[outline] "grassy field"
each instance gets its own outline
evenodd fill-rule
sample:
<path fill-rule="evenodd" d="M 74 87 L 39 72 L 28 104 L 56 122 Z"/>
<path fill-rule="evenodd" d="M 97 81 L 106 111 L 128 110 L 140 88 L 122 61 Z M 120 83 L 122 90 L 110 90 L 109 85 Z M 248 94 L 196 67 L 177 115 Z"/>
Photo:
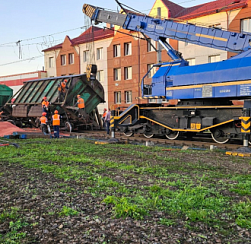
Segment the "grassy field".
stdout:
<path fill-rule="evenodd" d="M 89 141 L 82 139 L 35 139 L 20 141 L 20 149 L 11 146 L 0 148 L 0 243 L 103 243 L 156 243 L 251 243 L 251 158 L 229 157 L 222 152 L 182 150 L 168 150 L 162 147 L 150 147 L 131 145 L 95 145 L 93 141 Z"/>

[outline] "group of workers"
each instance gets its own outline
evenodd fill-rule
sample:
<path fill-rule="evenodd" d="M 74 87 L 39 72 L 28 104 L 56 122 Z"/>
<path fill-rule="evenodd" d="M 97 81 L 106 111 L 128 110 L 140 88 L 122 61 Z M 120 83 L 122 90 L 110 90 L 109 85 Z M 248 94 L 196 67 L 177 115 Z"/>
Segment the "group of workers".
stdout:
<path fill-rule="evenodd" d="M 44 97 L 42 103 L 42 116 L 40 119 L 42 132 L 46 135 L 49 116 L 49 106 L 50 104 L 46 97 Z M 59 138 L 60 117 L 59 113 L 58 115 L 58 110 L 55 110 L 53 116 L 52 114 L 51 122 L 54 132 L 54 136 L 55 138 Z M 64 101 L 66 93 L 66 90 L 70 88 L 67 87 L 67 80 L 63 80 L 58 86 L 58 101 L 60 102 Z M 105 108 L 102 116 L 103 124 L 103 125 L 106 129 L 107 134 L 109 134 L 110 130 L 110 122 L 111 112 L 109 107 L 108 112 L 106 108 Z M 81 98 L 81 95 L 77 95 L 77 101 L 76 106 L 78 106 L 79 117 L 83 117 L 86 115 L 85 108 L 85 102 L 83 98 Z"/>
<path fill-rule="evenodd" d="M 54 112 L 54 116 L 53 114 L 51 120 L 52 127 L 53 125 L 54 134 L 54 138 L 59 138 L 59 134 L 60 120 L 60 115 L 58 114 L 58 110 L 55 110 Z M 48 113 L 44 112 L 43 111 L 42 116 L 40 119 L 42 132 L 45 134 L 47 134 L 47 130 L 48 120 L 46 116 L 48 115 L 46 114 Z"/>
<path fill-rule="evenodd" d="M 44 97 L 42 103 L 42 117 L 40 118 L 41 128 L 43 133 L 46 134 L 47 134 L 47 129 L 49 113 L 49 106 L 50 104 L 46 97 Z M 60 115 L 58 114 L 58 110 L 55 110 L 54 113 L 51 118 L 51 123 L 53 127 L 54 132 L 54 136 L 55 138 L 59 138 L 60 117 Z M 77 95 L 77 101 L 76 105 L 78 106 L 79 110 L 79 114 L 83 114 L 81 115 L 82 117 L 85 113 L 85 103 L 83 97 L 82 99 L 80 95 Z M 61 89 L 60 92 L 62 91 Z"/>

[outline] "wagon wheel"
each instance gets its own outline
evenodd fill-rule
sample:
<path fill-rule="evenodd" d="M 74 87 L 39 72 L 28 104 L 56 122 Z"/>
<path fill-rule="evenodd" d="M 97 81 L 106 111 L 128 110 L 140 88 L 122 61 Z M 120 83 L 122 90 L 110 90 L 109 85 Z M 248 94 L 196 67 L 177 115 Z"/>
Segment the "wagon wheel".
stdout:
<path fill-rule="evenodd" d="M 134 135 L 134 133 L 132 131 L 128 130 L 127 130 L 123 132 L 124 135 L 128 137 L 130 137 Z"/>
<path fill-rule="evenodd" d="M 155 135 L 151 132 L 146 132 L 142 135 L 145 135 L 143 136 L 147 138 L 151 138 Z"/>
<path fill-rule="evenodd" d="M 144 137 L 148 138 L 152 138 L 154 135 L 152 131 L 152 127 L 149 125 L 147 125 L 144 131 L 146 132 L 143 133 Z"/>
<path fill-rule="evenodd" d="M 172 140 L 173 140 L 177 139 L 179 135 L 179 131 L 173 131 L 169 130 L 165 135 L 167 139 Z"/>
<path fill-rule="evenodd" d="M 224 131 L 220 129 L 216 129 L 216 130 L 211 131 L 211 135 L 213 140 L 217 143 L 222 144 L 227 143 L 229 140 L 229 138 L 226 138 L 225 135 Z"/>
<path fill-rule="evenodd" d="M 67 121 L 66 123 L 65 121 L 65 126 L 67 131 L 70 132 L 72 132 L 72 129 L 73 127 L 71 123 Z"/>
<path fill-rule="evenodd" d="M 10 124 L 16 125 L 15 121 L 13 120 L 7 120 L 7 122 L 12 123 Z"/>
<path fill-rule="evenodd" d="M 16 121 L 16 126 L 19 126 L 17 127 L 22 128 L 23 126 L 22 122 L 20 121 Z"/>

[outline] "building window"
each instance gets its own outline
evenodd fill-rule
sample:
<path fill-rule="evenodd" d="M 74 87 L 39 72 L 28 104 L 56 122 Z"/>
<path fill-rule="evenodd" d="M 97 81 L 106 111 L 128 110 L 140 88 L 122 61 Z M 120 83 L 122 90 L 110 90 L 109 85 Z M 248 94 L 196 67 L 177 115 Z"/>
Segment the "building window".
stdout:
<path fill-rule="evenodd" d="M 131 47 L 131 43 L 124 43 L 124 55 L 127 56 L 132 54 Z"/>
<path fill-rule="evenodd" d="M 152 69 L 153 64 L 148 64 L 147 66 L 147 70 L 148 72 L 151 68 L 151 70 L 148 74 L 147 76 L 148 78 L 152 78 L 156 71 L 156 67 L 153 67 Z"/>
<path fill-rule="evenodd" d="M 121 102 L 121 92 L 119 91 L 120 92 L 115 92 L 114 95 L 114 103 L 116 104 L 120 104 Z"/>
<path fill-rule="evenodd" d="M 103 58 L 103 48 L 97 48 L 97 60 L 99 60 Z"/>
<path fill-rule="evenodd" d="M 160 18 L 161 18 L 161 7 L 158 7 L 157 10 L 157 17 Z"/>
<path fill-rule="evenodd" d="M 212 55 L 214 56 L 209 56 L 208 59 L 209 64 L 210 63 L 219 62 L 220 60 L 220 55 Z"/>
<path fill-rule="evenodd" d="M 87 51 L 83 51 L 83 62 L 88 62 L 89 60 L 89 50 L 85 50 Z"/>
<path fill-rule="evenodd" d="M 187 60 L 190 66 L 195 65 L 195 58 L 190 58 L 192 59 L 186 59 L 186 62 Z"/>
<path fill-rule="evenodd" d="M 147 52 L 155 51 L 154 47 L 156 47 L 156 42 L 152 39 L 148 39 L 147 44 Z M 161 44 L 160 46 L 162 47 Z"/>
<path fill-rule="evenodd" d="M 69 53 L 68 57 L 69 63 L 69 64 L 73 64 L 74 62 L 74 53 Z"/>
<path fill-rule="evenodd" d="M 249 19 L 242 19 L 241 22 L 241 31 L 247 32 L 251 32 L 251 18 L 247 18 Z"/>
<path fill-rule="evenodd" d="M 98 71 L 97 72 L 97 80 L 101 82 L 105 81 L 104 80 L 104 71 L 102 70 Z"/>
<path fill-rule="evenodd" d="M 120 49 L 120 45 L 114 45 L 113 48 L 113 53 L 114 55 L 112 56 L 116 57 L 120 57 L 121 55 Z"/>
<path fill-rule="evenodd" d="M 54 57 L 49 57 L 49 68 L 53 68 L 54 66 Z"/>
<path fill-rule="evenodd" d="M 132 103 L 132 91 L 125 91 L 125 103 Z"/>
<path fill-rule="evenodd" d="M 132 79 L 132 67 L 125 67 L 124 70 L 124 79 L 127 80 Z"/>
<path fill-rule="evenodd" d="M 121 80 L 121 68 L 115 68 L 114 71 L 114 80 L 117 81 Z"/>
<path fill-rule="evenodd" d="M 61 65 L 66 65 L 66 55 L 61 55 Z"/>

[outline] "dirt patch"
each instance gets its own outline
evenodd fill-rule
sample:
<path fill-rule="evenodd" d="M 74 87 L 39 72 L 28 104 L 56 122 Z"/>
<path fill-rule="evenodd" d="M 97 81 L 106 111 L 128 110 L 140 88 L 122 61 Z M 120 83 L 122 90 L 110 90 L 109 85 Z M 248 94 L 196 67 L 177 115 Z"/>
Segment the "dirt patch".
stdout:
<path fill-rule="evenodd" d="M 24 130 L 16 126 L 9 122 L 6 122 L 0 121 L 0 137 L 2 137 L 6 135 L 12 135 L 14 131 L 15 132 L 25 132 Z"/>
<path fill-rule="evenodd" d="M 236 225 L 237 216 L 230 212 L 230 207 L 225 211 L 220 211 L 215 223 L 198 220 L 189 215 L 193 209 L 188 209 L 187 214 L 182 212 L 183 205 L 176 213 L 172 212 L 169 202 L 172 202 L 174 197 L 179 200 L 179 195 L 189 193 L 188 197 L 193 197 L 193 191 L 199 191 L 203 193 L 202 200 L 220 195 L 221 199 L 230 204 L 244 201 L 247 205 L 246 211 L 250 211 L 250 195 L 244 192 L 246 185 L 240 185 L 239 179 L 248 186 L 251 181 L 249 174 L 251 169 L 248 159 L 227 157 L 218 152 L 186 152 L 164 151 L 154 148 L 106 145 L 101 147 L 85 141 L 58 140 L 52 144 L 45 140 L 38 144 L 27 143 L 15 151 L 9 148 L 1 149 L 2 156 L 0 164 L 0 237 L 7 243 L 14 239 L 15 243 L 103 243 L 159 243 L 251 243 L 251 230 L 248 226 L 248 218 L 245 226 Z M 157 200 L 148 205 L 147 213 L 142 218 L 126 217 L 115 217 L 115 205 L 103 202 L 109 195 L 119 199 L 132 199 L 132 203 L 125 211 L 129 211 L 131 207 L 135 213 L 149 200 Z M 194 211 L 205 211 L 211 207 L 211 203 L 201 209 L 195 200 Z"/>

